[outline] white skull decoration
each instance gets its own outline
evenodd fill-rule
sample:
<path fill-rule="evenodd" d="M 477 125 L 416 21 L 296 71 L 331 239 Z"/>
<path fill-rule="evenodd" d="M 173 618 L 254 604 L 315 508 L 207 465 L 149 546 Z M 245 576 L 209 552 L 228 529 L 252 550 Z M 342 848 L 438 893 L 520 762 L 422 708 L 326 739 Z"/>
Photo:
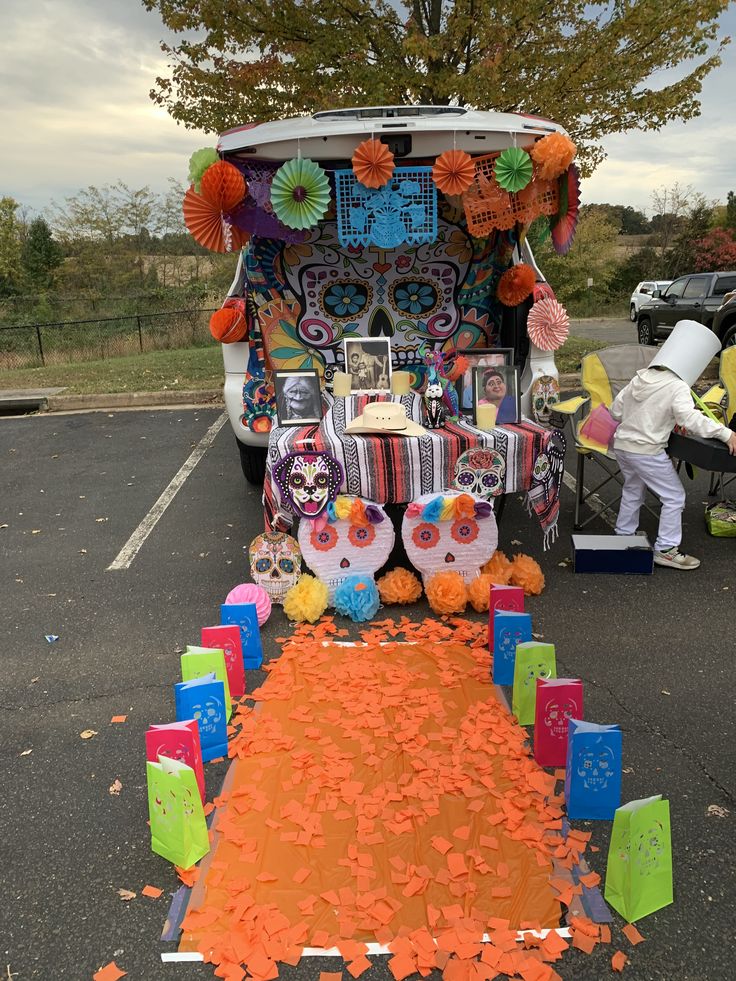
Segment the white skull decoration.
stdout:
<path fill-rule="evenodd" d="M 615 760 L 613 751 L 603 743 L 602 739 L 593 744 L 583 746 L 578 754 L 576 769 L 578 776 L 582 777 L 584 789 L 594 792 L 604 790 L 608 785 L 609 780 L 613 777 Z"/>
<path fill-rule="evenodd" d="M 664 850 L 664 829 L 660 823 L 656 822 L 653 826 L 638 834 L 632 843 L 633 859 L 635 865 L 641 875 L 649 875 L 658 870 Z"/>
<path fill-rule="evenodd" d="M 252 580 L 267 592 L 273 603 L 282 604 L 286 593 L 298 580 L 301 574 L 302 554 L 298 543 L 294 538 L 284 533 L 271 532 L 258 535 L 251 543 L 248 550 Z"/>
<path fill-rule="evenodd" d="M 440 495 L 433 493 L 423 495 L 408 506 L 402 524 L 402 538 L 409 559 L 421 574 L 425 583 L 438 571 L 454 571 L 459 573 L 467 584 L 477 577 L 480 568 L 495 552 L 498 541 L 497 527 L 491 506 L 479 497 L 454 491 L 447 491 Z M 474 510 L 470 517 L 463 505 L 469 503 Z"/>
<path fill-rule="evenodd" d="M 394 545 L 395 535 L 392 523 L 381 506 L 360 498 L 341 494 L 325 511 L 326 520 L 312 522 L 301 519 L 299 529 L 299 543 L 306 562 L 315 575 L 329 587 L 329 603 L 333 603 L 335 590 L 348 576 L 361 575 L 372 577 L 387 562 Z"/>
<path fill-rule="evenodd" d="M 465 451 L 458 459 L 454 471 L 453 487 L 462 492 L 474 494 L 488 500 L 504 492 L 506 466 L 504 457 L 495 449 L 476 448 Z"/>
<path fill-rule="evenodd" d="M 568 698 L 561 701 L 551 699 L 546 706 L 543 721 L 544 725 L 550 730 L 550 734 L 555 738 L 559 739 L 567 736 L 568 728 L 568 719 L 580 717 L 580 709 L 576 702 Z"/>
<path fill-rule="evenodd" d="M 531 405 L 533 416 L 537 423 L 544 426 L 550 425 L 553 408 L 559 401 L 560 387 L 557 379 L 550 375 L 541 375 L 532 382 L 531 393 Z"/>

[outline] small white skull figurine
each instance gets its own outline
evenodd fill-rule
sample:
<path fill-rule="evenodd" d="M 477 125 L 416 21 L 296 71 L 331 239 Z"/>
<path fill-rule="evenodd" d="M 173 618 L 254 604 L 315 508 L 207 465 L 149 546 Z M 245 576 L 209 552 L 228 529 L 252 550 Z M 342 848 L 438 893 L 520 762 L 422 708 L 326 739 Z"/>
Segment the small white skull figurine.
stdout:
<path fill-rule="evenodd" d="M 545 726 L 550 730 L 550 734 L 557 740 L 567 736 L 568 728 L 568 719 L 573 718 L 579 718 L 580 710 L 576 702 L 568 698 L 561 701 L 551 700 L 547 703 L 543 721 Z"/>
<path fill-rule="evenodd" d="M 382 507 L 364 499 L 342 494 L 325 511 L 325 522 L 312 522 L 302 519 L 299 528 L 299 542 L 305 561 L 314 574 L 328 586 L 330 605 L 334 600 L 334 594 L 338 585 L 351 575 L 373 576 L 387 562 L 394 545 L 395 535 L 392 523 Z"/>
<path fill-rule="evenodd" d="M 407 556 L 426 582 L 438 571 L 454 571 L 460 573 L 467 584 L 477 577 L 480 568 L 495 552 L 498 541 L 496 521 L 490 504 L 475 495 L 446 490 L 441 494 L 432 493 L 423 495 L 408 506 L 402 524 L 402 536 Z M 472 516 L 465 516 L 464 509 L 456 502 L 462 498 L 472 503 L 474 510 Z"/>
<path fill-rule="evenodd" d="M 637 867 L 641 875 L 649 875 L 658 869 L 664 852 L 663 829 L 662 825 L 658 822 L 645 831 L 638 834 L 632 843 L 634 863 Z"/>
<path fill-rule="evenodd" d="M 474 448 L 466 451 L 459 457 L 455 466 L 453 485 L 458 491 L 474 494 L 489 501 L 496 496 L 503 494 L 505 484 L 504 480 L 506 466 L 504 456 L 496 450 L 491 448 Z"/>
<path fill-rule="evenodd" d="M 253 581 L 267 592 L 273 603 L 282 604 L 286 593 L 298 580 L 301 574 L 302 556 L 300 548 L 296 540 L 288 534 L 277 532 L 267 532 L 256 537 L 251 543 L 248 549 L 251 575 Z"/>
<path fill-rule="evenodd" d="M 600 740 L 594 745 L 587 745 L 582 747 L 577 759 L 577 774 L 582 778 L 584 789 L 595 792 L 606 789 L 609 781 L 613 776 L 614 770 L 614 755 L 611 749 Z"/>
<path fill-rule="evenodd" d="M 560 401 L 560 387 L 557 379 L 550 375 L 541 375 L 532 382 L 531 393 L 531 406 L 533 415 L 536 422 L 545 427 L 550 425 L 553 408 Z"/>

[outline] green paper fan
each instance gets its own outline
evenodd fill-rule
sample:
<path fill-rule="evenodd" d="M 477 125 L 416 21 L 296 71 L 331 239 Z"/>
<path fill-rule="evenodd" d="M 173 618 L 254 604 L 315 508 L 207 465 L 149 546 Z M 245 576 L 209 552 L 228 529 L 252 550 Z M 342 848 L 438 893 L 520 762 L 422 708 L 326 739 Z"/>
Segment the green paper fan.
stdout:
<path fill-rule="evenodd" d="M 330 191 L 328 178 L 324 170 L 310 159 L 295 158 L 284 163 L 274 175 L 271 184 L 271 201 L 274 213 L 283 224 L 294 229 L 307 229 L 315 226 L 326 213 L 330 199 Z"/>
<path fill-rule="evenodd" d="M 190 156 L 188 179 L 198 194 L 200 191 L 200 184 L 202 176 L 209 166 L 220 159 L 216 149 L 211 147 L 207 147 L 196 151 Z"/>
<path fill-rule="evenodd" d="M 525 187 L 532 178 L 533 168 L 531 157 L 525 150 L 515 147 L 509 147 L 501 153 L 495 163 L 494 174 L 496 181 L 502 188 L 510 192 L 517 192 Z"/>

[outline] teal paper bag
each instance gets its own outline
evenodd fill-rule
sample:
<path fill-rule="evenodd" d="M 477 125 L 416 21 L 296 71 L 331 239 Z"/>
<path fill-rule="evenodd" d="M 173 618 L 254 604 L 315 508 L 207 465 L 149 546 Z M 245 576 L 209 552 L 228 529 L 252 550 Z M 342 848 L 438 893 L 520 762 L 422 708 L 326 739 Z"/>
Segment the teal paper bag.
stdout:
<path fill-rule="evenodd" d="M 210 843 L 202 802 L 194 769 L 179 761 L 159 755 L 158 762 L 147 762 L 148 800 L 152 850 L 179 867 L 186 869 L 190 868 L 209 851 Z"/>
<path fill-rule="evenodd" d="M 232 705 L 225 659 L 224 650 L 188 645 L 185 652 L 181 656 L 182 681 L 189 681 L 212 673 L 216 674 L 216 679 L 223 682 L 225 694 L 226 717 L 229 722 L 232 712 Z"/>
<path fill-rule="evenodd" d="M 626 921 L 633 922 L 673 903 L 673 880 L 669 802 L 657 796 L 633 801 L 618 808 L 615 813 L 607 864 L 605 899 Z"/>
<path fill-rule="evenodd" d="M 556 667 L 555 648 L 553 644 L 532 641 L 517 644 L 514 669 L 512 711 L 520 725 L 532 725 L 535 720 L 536 696 L 536 678 L 556 678 Z"/>

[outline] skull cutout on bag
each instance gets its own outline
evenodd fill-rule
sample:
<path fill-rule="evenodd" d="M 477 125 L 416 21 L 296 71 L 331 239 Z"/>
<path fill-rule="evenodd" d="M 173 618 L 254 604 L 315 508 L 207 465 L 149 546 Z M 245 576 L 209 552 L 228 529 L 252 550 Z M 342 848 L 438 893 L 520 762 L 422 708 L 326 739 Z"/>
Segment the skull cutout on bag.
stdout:
<path fill-rule="evenodd" d="M 257 536 L 251 543 L 248 550 L 252 580 L 267 592 L 273 603 L 282 604 L 286 593 L 298 580 L 301 574 L 302 554 L 298 543 L 292 536 L 280 532 L 269 532 Z"/>
<path fill-rule="evenodd" d="M 495 449 L 476 448 L 465 451 L 458 459 L 455 467 L 453 485 L 458 491 L 474 494 L 484 499 L 489 500 L 496 496 L 503 494 L 504 488 L 506 464 L 503 455 Z"/>
<path fill-rule="evenodd" d="M 636 835 L 631 843 L 632 857 L 640 875 L 647 876 L 658 871 L 665 851 L 665 831 L 663 825 L 659 822 L 655 822 L 652 826 Z"/>
<path fill-rule="evenodd" d="M 557 379 L 550 375 L 541 375 L 533 381 L 531 389 L 531 407 L 534 418 L 537 423 L 546 427 L 550 425 L 553 408 L 560 401 L 560 387 Z"/>
<path fill-rule="evenodd" d="M 594 744 L 582 747 L 578 755 L 576 766 L 578 776 L 582 779 L 583 787 L 587 790 L 594 792 L 606 789 L 614 771 L 614 755 L 611 749 L 604 745 L 600 739 Z"/>

